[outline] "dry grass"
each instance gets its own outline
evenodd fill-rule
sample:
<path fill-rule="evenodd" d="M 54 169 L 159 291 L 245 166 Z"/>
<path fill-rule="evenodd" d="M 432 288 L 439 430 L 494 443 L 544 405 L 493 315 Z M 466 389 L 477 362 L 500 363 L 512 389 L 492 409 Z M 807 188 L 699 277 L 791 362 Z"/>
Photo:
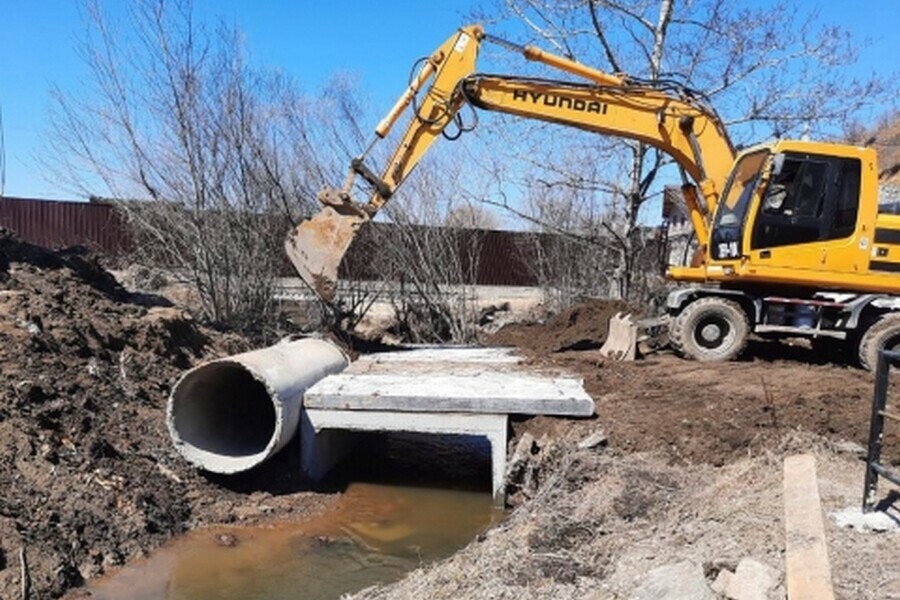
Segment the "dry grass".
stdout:
<path fill-rule="evenodd" d="M 393 599 L 417 597 L 435 600 L 457 598 L 627 598 L 640 584 L 649 569 L 687 559 L 703 566 L 711 582 L 722 568 L 733 569 L 742 558 L 751 557 L 783 573 L 782 457 L 799 452 L 813 452 L 817 458 L 823 503 L 827 513 L 857 504 L 862 492 L 862 466 L 857 457 L 836 451 L 832 443 L 812 434 L 793 433 L 756 457 L 740 459 L 723 467 L 675 465 L 660 453 L 617 455 L 611 451 L 575 450 L 577 440 L 559 439 L 555 459 L 543 465 L 550 472 L 536 495 L 512 512 L 508 519 L 460 552 L 441 563 L 419 569 L 392 586 L 365 589 L 353 598 Z M 900 571 L 889 562 L 898 538 L 892 534 L 874 535 L 838 529 L 829 522 L 828 531 L 835 586 L 840 598 L 900 598 Z M 771 595 L 775 598 L 785 597 L 782 584 Z"/>

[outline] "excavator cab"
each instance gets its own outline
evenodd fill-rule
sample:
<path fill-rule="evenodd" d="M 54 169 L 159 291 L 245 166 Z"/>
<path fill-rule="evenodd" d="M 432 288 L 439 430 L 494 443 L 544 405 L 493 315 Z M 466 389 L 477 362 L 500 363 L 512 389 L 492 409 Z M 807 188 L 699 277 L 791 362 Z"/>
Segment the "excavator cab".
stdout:
<path fill-rule="evenodd" d="M 752 281 L 832 288 L 852 287 L 846 280 L 846 276 L 857 275 L 865 269 L 875 215 L 875 204 L 861 201 L 874 181 L 865 181 L 864 172 L 874 171 L 875 158 L 873 150 L 831 144 L 787 140 L 748 149 L 739 155 L 723 189 L 721 200 L 713 217 L 709 235 L 708 262 L 700 267 L 671 269 L 670 273 L 677 279 L 692 281 Z"/>

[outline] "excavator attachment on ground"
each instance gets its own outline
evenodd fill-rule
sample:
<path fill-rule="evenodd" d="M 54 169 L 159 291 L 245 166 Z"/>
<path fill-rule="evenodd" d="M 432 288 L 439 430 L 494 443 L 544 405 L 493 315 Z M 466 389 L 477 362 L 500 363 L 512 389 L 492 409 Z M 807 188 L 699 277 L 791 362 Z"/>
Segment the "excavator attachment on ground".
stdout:
<path fill-rule="evenodd" d="M 633 361 L 639 356 L 645 356 L 668 346 L 668 329 L 669 321 L 668 316 L 664 315 L 637 319 L 634 315 L 620 312 L 610 318 L 608 325 L 608 331 L 606 339 L 599 351 L 600 355 L 610 360 L 625 361 Z"/>
<path fill-rule="evenodd" d="M 631 315 L 620 312 L 610 318 L 608 325 L 608 331 L 606 339 L 599 351 L 602 356 L 609 359 L 630 361 L 635 359 L 636 355 L 638 328 Z"/>

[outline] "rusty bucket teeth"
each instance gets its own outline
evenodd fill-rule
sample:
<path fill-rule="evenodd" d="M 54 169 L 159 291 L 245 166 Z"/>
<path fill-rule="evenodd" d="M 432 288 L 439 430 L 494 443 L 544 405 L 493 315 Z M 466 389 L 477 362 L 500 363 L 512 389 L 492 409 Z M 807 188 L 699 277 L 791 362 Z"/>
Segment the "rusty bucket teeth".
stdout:
<path fill-rule="evenodd" d="M 299 224 L 288 236 L 285 243 L 286 253 L 301 278 L 326 303 L 332 303 L 335 297 L 339 266 L 352 241 L 362 224 L 368 220 L 366 216 L 358 214 L 341 214 L 330 206 L 326 206 L 317 214 Z"/>

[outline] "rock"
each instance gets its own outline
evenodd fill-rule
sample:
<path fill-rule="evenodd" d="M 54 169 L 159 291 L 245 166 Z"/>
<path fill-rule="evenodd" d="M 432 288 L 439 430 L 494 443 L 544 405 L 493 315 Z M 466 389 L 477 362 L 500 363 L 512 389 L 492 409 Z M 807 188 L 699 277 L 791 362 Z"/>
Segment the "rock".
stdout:
<path fill-rule="evenodd" d="M 630 596 L 630 600 L 714 600 L 715 596 L 707 583 L 702 567 L 689 561 L 655 568 L 648 573 L 639 588 Z"/>
<path fill-rule="evenodd" d="M 732 578 L 734 577 L 734 573 L 726 569 L 721 569 L 711 587 L 715 594 L 724 595 Z"/>
<path fill-rule="evenodd" d="M 834 443 L 833 447 L 836 452 L 848 454 L 861 457 L 865 457 L 868 451 L 861 445 L 851 441 L 843 440 L 838 442 Z"/>
<path fill-rule="evenodd" d="M 837 526 L 845 528 L 853 528 L 861 531 L 880 532 L 893 532 L 900 531 L 900 524 L 896 516 L 886 513 L 882 511 L 874 510 L 868 513 L 863 513 L 860 507 L 849 507 L 837 512 L 831 513 L 831 517 Z"/>
<path fill-rule="evenodd" d="M 534 439 L 532 434 L 525 432 L 518 441 L 515 449 L 507 465 L 506 479 L 508 485 L 514 482 L 520 481 L 523 470 L 533 452 L 534 444 Z"/>
<path fill-rule="evenodd" d="M 728 598 L 734 600 L 767 600 L 768 592 L 777 585 L 781 578 L 780 573 L 772 568 L 751 558 L 745 558 L 740 561 L 734 574 L 729 579 L 724 595 Z"/>
<path fill-rule="evenodd" d="M 524 433 L 518 442 L 512 456 L 507 465 L 504 486 L 508 494 L 508 499 L 513 505 L 517 502 L 511 497 L 520 492 L 526 497 L 531 497 L 536 492 L 538 485 L 539 464 L 542 459 L 543 448 L 540 446 L 540 442 L 535 442 L 533 436 L 528 433 Z"/>
<path fill-rule="evenodd" d="M 599 429 L 588 436 L 578 443 L 577 447 L 580 449 L 590 449 L 598 447 L 605 447 L 607 444 L 607 437 L 605 431 Z"/>
<path fill-rule="evenodd" d="M 258 507 L 254 505 L 244 504 L 245 505 L 236 506 L 233 511 L 235 517 L 239 520 L 244 520 L 260 516 L 261 512 Z"/>
<path fill-rule="evenodd" d="M 218 533 L 213 535 L 213 540 L 216 545 L 224 547 L 236 547 L 239 543 L 239 539 L 235 535 L 228 533 Z"/>

